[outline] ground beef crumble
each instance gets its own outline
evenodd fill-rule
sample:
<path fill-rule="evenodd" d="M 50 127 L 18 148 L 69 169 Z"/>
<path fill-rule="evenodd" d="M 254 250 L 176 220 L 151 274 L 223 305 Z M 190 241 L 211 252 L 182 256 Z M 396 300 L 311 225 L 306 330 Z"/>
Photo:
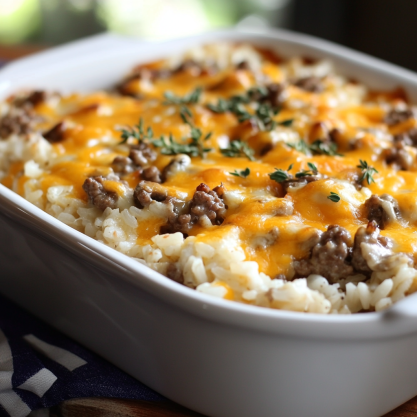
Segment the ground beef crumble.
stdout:
<path fill-rule="evenodd" d="M 175 201 L 173 205 L 172 213 L 167 224 L 161 228 L 161 233 L 171 233 L 180 232 L 186 235 L 191 228 L 197 223 L 206 227 L 210 225 L 219 225 L 223 223 L 226 212 L 226 207 L 222 199 L 225 189 L 223 185 L 216 187 L 212 190 L 206 184 L 202 183 L 197 188 L 191 201 L 186 205 L 181 213 L 175 210 Z"/>
<path fill-rule="evenodd" d="M 363 226 L 358 229 L 355 235 L 354 243 L 352 251 L 352 258 L 351 262 L 356 272 L 368 275 L 373 271 L 369 268 L 368 264 L 363 256 L 362 251 L 361 244 L 364 243 L 381 246 L 387 249 L 390 245 L 390 241 L 386 238 L 379 235 L 379 229 L 377 223 L 374 221 L 370 221 L 366 227 Z"/>
<path fill-rule="evenodd" d="M 383 121 L 388 125 L 391 126 L 401 123 L 415 116 L 411 109 L 402 110 L 399 110 L 393 109 L 386 114 Z"/>
<path fill-rule="evenodd" d="M 60 122 L 54 126 L 49 130 L 47 132 L 43 133 L 43 137 L 51 143 L 55 143 L 60 142 L 64 139 L 64 133 L 66 128 L 65 123 L 66 122 Z"/>
<path fill-rule="evenodd" d="M 133 194 L 134 203 L 136 207 L 141 208 L 148 207 L 152 201 L 164 202 L 168 196 L 168 191 L 164 187 L 157 183 L 149 181 L 141 181 L 136 187 Z"/>
<path fill-rule="evenodd" d="M 311 274 L 315 274 L 322 275 L 332 284 L 355 274 L 362 274 L 369 278 L 373 270 L 387 270 L 393 267 L 396 263 L 403 262 L 412 262 L 408 255 L 404 253 L 392 253 L 391 249 L 392 243 L 389 239 L 379 234 L 380 230 L 376 221 L 370 221 L 367 226 L 360 226 L 355 234 L 353 246 L 350 247 L 351 236 L 345 228 L 337 225 L 332 225 L 328 227 L 327 231 L 322 234 L 319 240 L 312 248 L 308 257 L 303 259 L 294 261 L 294 265 L 295 277 L 307 277 Z M 372 270 L 368 263 L 371 261 L 365 259 L 362 250 L 362 243 L 369 245 L 366 253 L 372 251 L 377 260 L 377 265 Z"/>
<path fill-rule="evenodd" d="M 103 184 L 104 178 L 100 176 L 92 177 L 86 179 L 82 187 L 87 194 L 90 203 L 99 209 L 104 211 L 108 207 L 115 209 L 118 198 L 118 196 L 115 192 L 109 191 L 105 189 Z"/>
<path fill-rule="evenodd" d="M 153 201 L 162 202 L 167 206 L 168 218 L 167 224 L 161 227 L 160 234 L 180 232 L 187 236 L 190 229 L 197 223 L 203 226 L 216 225 L 220 225 L 224 220 L 226 212 L 226 206 L 222 199 L 225 189 L 223 185 L 216 187 L 212 190 L 207 185 L 203 183 L 198 186 L 191 201 L 186 202 L 175 197 L 168 195 L 167 189 L 158 183 L 147 181 L 141 181 L 135 189 L 133 195 L 134 202 L 137 207 L 142 209 L 149 206 Z"/>
<path fill-rule="evenodd" d="M 159 170 L 155 167 L 147 166 L 157 158 L 157 154 L 147 143 L 143 142 L 139 144 L 131 145 L 128 157 L 120 156 L 115 157 L 112 163 L 112 167 L 115 173 L 122 177 L 135 171 L 139 171 L 143 175 L 141 179 L 149 181 L 161 182 Z"/>
<path fill-rule="evenodd" d="M 417 147 L 417 129 L 414 128 L 407 131 L 393 136 L 393 142 L 396 143 L 400 143 L 406 146 L 410 146 Z"/>
<path fill-rule="evenodd" d="M 386 149 L 382 152 L 382 156 L 387 164 L 396 166 L 398 169 L 405 170 L 409 170 L 414 163 L 414 157 L 406 147 L 405 142 L 397 142 L 390 148 Z"/>
<path fill-rule="evenodd" d="M 370 221 L 375 221 L 380 229 L 384 229 L 387 224 L 392 220 L 393 220 L 390 212 L 386 210 L 386 204 L 391 205 L 395 216 L 397 219 L 400 215 L 399 206 L 397 200 L 388 194 L 382 194 L 381 196 L 373 195 L 365 201 L 365 206 L 364 204 L 366 218 Z"/>
<path fill-rule="evenodd" d="M 314 76 L 310 76 L 308 77 L 300 78 L 294 82 L 294 85 L 300 88 L 309 92 L 318 93 L 323 92 L 324 88 L 322 81 L 319 77 Z"/>
<path fill-rule="evenodd" d="M 26 134 L 30 133 L 33 129 L 34 123 L 38 119 L 36 115 L 32 112 L 32 110 L 26 107 L 11 107 L 9 111 L 4 116 L 0 118 L 0 139 L 6 139 L 12 134 Z"/>
<path fill-rule="evenodd" d="M 353 267 L 349 264 L 350 250 L 349 246 L 351 237 L 347 230 L 337 225 L 331 225 L 321 236 L 319 241 L 312 249 L 309 258 L 299 260 L 294 262 L 294 269 L 297 277 L 306 277 L 312 274 L 318 274 L 323 276 L 328 279 L 330 283 L 334 283 L 341 279 L 354 273 Z"/>
<path fill-rule="evenodd" d="M 299 178 L 295 177 L 291 174 L 287 174 L 289 178 L 281 182 L 281 184 L 283 187 L 286 193 L 289 191 L 289 188 L 298 188 L 306 185 L 312 182 L 322 179 L 326 178 L 327 177 L 321 174 L 317 173 L 314 175 L 307 175 Z"/>
<path fill-rule="evenodd" d="M 47 93 L 45 91 L 39 90 L 35 90 L 24 97 L 20 97 L 13 101 L 14 106 L 19 107 L 28 107 L 32 108 L 44 101 L 45 101 L 47 97 Z"/>

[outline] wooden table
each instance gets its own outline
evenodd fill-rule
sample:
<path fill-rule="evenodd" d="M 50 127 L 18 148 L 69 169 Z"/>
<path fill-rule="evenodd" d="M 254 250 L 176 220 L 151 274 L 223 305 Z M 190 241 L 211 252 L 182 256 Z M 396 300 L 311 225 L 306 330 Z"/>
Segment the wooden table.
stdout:
<path fill-rule="evenodd" d="M 139 401 L 95 398 L 69 400 L 51 410 L 51 417 L 204 417 L 203 415 L 194 412 L 172 403 L 166 404 L 147 403 Z M 417 396 L 413 399 L 382 417 L 417 417 Z M 362 417 L 360 416 L 351 416 L 354 417 Z M 263 416 L 253 416 L 257 417 Z"/>
<path fill-rule="evenodd" d="M 171 402 L 167 403 L 154 403 L 131 400 L 110 399 L 100 398 L 84 398 L 66 401 L 60 405 L 51 409 L 51 417 L 205 417 L 200 414 L 187 409 Z M 14 47 L 0 45 L 0 60 L 10 60 L 36 52 L 45 48 L 45 46 L 35 45 L 12 46 Z M 382 417 L 417 417 L 417 395 L 416 397 Z M 362 417 L 360 416 L 351 416 L 354 417 Z"/>

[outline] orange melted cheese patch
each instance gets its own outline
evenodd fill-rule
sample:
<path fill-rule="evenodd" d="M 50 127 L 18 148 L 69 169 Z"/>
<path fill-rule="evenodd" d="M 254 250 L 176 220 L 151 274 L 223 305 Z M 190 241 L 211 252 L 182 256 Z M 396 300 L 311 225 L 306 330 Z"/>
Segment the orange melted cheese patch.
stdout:
<path fill-rule="evenodd" d="M 196 224 L 189 235 L 203 234 L 201 241 L 222 237 L 230 227 L 239 227 L 240 239 L 248 260 L 256 261 L 261 271 L 272 277 L 279 274 L 290 275 L 292 261 L 308 255 L 305 244 L 314 229 L 324 230 L 331 224 L 341 225 L 354 235 L 359 226 L 368 223 L 363 206 L 369 195 L 387 193 L 395 197 L 408 220 L 390 223 L 382 233 L 396 242 L 395 250 L 417 253 L 417 236 L 414 228 L 417 224 L 417 177 L 414 164 L 409 171 L 401 171 L 384 160 L 383 151 L 393 147 L 392 141 L 381 139 L 378 135 L 399 135 L 415 127 L 415 118 L 410 118 L 389 127 L 383 122 L 387 110 L 375 102 L 366 102 L 358 91 L 356 98 L 339 102 L 338 88 L 345 96 L 356 87 L 346 82 L 344 87 L 332 83 L 331 78 L 323 80 L 324 91 L 320 93 L 309 91 L 288 83 L 282 64 L 265 59 L 258 73 L 248 69 L 233 67 L 216 72 L 202 71 L 195 74 L 190 70 L 175 71 L 168 77 L 133 77 L 123 85 L 123 92 L 137 98 L 101 92 L 83 96 L 76 94 L 61 98 L 57 106 L 41 103 L 34 109 L 43 119 L 37 127 L 44 132 L 63 120 L 66 126 L 62 141 L 52 144 L 57 160 L 45 168 L 40 180 L 44 194 L 53 185 L 73 185 L 72 196 L 88 201 L 82 186 L 87 177 L 100 175 L 105 177 L 113 173 L 113 160 L 117 157 L 129 157 L 129 145 L 136 144 L 134 139 L 121 143 L 121 129 L 131 129 L 142 118 L 144 130 L 151 126 L 154 138 L 171 135 L 178 144 L 189 144 L 192 131 L 181 115 L 183 105 L 167 102 L 163 95 L 168 91 L 182 98 L 198 87 L 202 90 L 199 102 L 185 104 L 191 113 L 194 125 L 201 130 L 201 138 L 212 132 L 203 145 L 211 150 L 203 158 L 194 155 L 190 166 L 165 180 L 163 185 L 171 196 L 190 200 L 199 184 L 206 183 L 211 189 L 223 183 L 229 195 L 225 200 L 230 202 L 224 222 L 208 229 Z M 268 80 L 266 84 L 286 82 L 285 95 L 272 118 L 277 125 L 269 129 L 261 126 L 254 117 L 244 121 L 231 112 L 214 112 L 206 104 L 217 104 L 218 100 L 246 94 L 249 89 L 256 86 L 259 79 Z M 313 164 L 323 178 L 286 191 L 281 183 L 269 177 L 278 168 L 293 175 L 311 170 L 308 163 Z M 103 188 L 122 197 L 143 178 L 140 169 L 124 175 L 122 183 L 111 179 L 103 181 Z M 162 217 L 141 221 L 137 228 L 138 244 L 148 244 L 166 222 Z M 28 177 L 23 175 L 23 161 L 11 165 L 2 183 L 22 194 Z M 253 159 L 242 154 L 233 157 L 220 151 L 238 138 L 254 151 Z M 358 167 L 361 159 L 378 171 L 370 184 L 358 180 L 363 173 Z M 152 164 L 162 172 L 173 158 L 154 146 L 157 156 Z M 255 114 L 260 104 L 242 101 L 239 112 Z M 159 62 L 143 67 L 150 71 L 159 70 L 164 63 Z M 217 283 L 224 286 L 227 298 L 234 299 L 233 290 L 225 284 Z M 231 174 L 246 169 L 251 170 L 247 178 Z M 328 198 L 331 192 L 340 195 L 340 201 L 334 202 Z M 311 147 L 317 140 L 326 146 L 321 149 Z M 399 101 L 387 95 L 388 105 Z M 368 191 L 360 190 L 363 185 Z"/>

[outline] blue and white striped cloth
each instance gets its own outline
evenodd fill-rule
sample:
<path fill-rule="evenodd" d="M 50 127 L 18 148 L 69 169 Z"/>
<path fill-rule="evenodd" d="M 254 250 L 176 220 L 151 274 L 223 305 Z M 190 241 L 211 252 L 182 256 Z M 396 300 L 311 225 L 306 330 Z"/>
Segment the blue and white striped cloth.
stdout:
<path fill-rule="evenodd" d="M 51 407 L 71 398 L 98 397 L 133 399 L 148 401 L 167 401 L 166 399 L 109 363 L 24 311 L 0 295 L 0 416 L 25 417 L 33 410 Z"/>

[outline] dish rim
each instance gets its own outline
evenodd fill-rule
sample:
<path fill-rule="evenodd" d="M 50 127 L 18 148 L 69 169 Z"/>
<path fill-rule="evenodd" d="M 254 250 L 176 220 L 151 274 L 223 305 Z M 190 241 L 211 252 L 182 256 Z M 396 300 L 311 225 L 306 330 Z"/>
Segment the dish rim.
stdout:
<path fill-rule="evenodd" d="M 113 264 L 126 271 L 128 276 L 119 274 L 118 278 L 127 279 L 130 283 L 154 296 L 202 318 L 270 333 L 290 334 L 298 337 L 355 338 L 383 338 L 417 331 L 417 292 L 398 302 L 385 311 L 362 314 L 342 315 L 328 315 L 313 313 L 304 313 L 259 307 L 221 299 L 199 292 L 173 282 L 161 274 L 125 255 L 68 226 L 29 202 L 0 183 L 0 202 L 10 218 L 26 225 L 45 238 L 60 239 L 60 245 L 77 252 L 88 250 L 90 256 L 94 256 L 96 262 L 106 260 L 108 265 Z M 417 92 L 417 74 L 380 60 L 321 39 L 277 29 L 259 32 L 255 32 L 231 29 L 209 32 L 194 36 L 166 41 L 154 42 L 145 42 L 110 34 L 99 35 L 54 48 L 16 61 L 0 69 L 0 95 L 4 94 L 13 82 L 19 82 L 28 78 L 27 69 L 38 70 L 57 57 L 63 58 L 52 68 L 52 72 L 65 64 L 65 60 L 79 59 L 80 54 L 88 55 L 87 62 L 95 59 L 99 56 L 108 60 L 111 54 L 96 52 L 97 48 L 121 46 L 137 47 L 138 56 L 141 50 L 158 50 L 171 45 L 213 42 L 221 39 L 240 41 L 253 37 L 258 41 L 285 42 L 309 48 L 314 52 L 325 53 L 331 60 L 335 55 L 341 60 L 360 67 L 369 68 L 415 86 Z M 112 56 L 127 53 L 121 48 Z M 137 62 L 142 62 L 139 56 Z"/>

